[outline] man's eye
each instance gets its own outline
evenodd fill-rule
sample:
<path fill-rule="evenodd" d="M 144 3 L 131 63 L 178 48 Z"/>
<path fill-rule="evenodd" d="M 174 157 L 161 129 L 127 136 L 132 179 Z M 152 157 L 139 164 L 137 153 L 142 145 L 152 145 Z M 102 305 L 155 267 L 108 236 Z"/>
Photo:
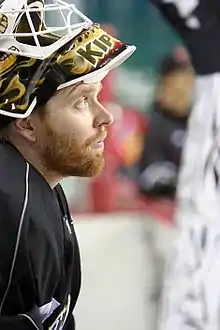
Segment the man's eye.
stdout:
<path fill-rule="evenodd" d="M 75 108 L 80 108 L 84 107 L 88 105 L 88 98 L 86 97 L 84 97 L 78 101 L 75 106 L 77 107 Z"/>
<path fill-rule="evenodd" d="M 81 104 L 82 103 L 85 105 L 89 104 L 88 103 L 88 99 L 89 98 L 85 97 L 81 100 Z"/>

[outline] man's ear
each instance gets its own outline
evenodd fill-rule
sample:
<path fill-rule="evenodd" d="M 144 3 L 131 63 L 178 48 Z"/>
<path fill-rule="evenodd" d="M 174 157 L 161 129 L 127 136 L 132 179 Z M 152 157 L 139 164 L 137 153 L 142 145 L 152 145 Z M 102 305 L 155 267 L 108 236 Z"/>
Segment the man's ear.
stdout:
<path fill-rule="evenodd" d="M 31 142 L 36 142 L 35 127 L 33 118 L 29 116 L 30 117 L 19 119 L 17 119 L 12 123 L 14 127 L 19 134 L 26 139 Z"/>

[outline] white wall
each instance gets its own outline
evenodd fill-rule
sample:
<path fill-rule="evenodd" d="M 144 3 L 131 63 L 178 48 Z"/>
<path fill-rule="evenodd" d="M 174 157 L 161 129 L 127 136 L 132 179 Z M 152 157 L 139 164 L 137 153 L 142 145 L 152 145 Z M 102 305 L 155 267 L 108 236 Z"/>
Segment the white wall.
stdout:
<path fill-rule="evenodd" d="M 150 250 L 149 237 L 147 233 L 151 235 L 151 220 L 129 214 L 131 215 L 91 216 L 83 217 L 76 219 L 75 226 L 81 248 L 83 275 L 83 282 L 81 294 L 76 309 L 75 313 L 77 324 L 77 330 L 155 330 L 155 304 L 150 302 L 150 296 L 155 287 L 154 278 L 155 278 L 154 267 L 152 260 L 152 255 Z M 170 232 L 162 228 L 160 232 L 164 234 L 163 239 L 164 245 L 168 246 Z"/>

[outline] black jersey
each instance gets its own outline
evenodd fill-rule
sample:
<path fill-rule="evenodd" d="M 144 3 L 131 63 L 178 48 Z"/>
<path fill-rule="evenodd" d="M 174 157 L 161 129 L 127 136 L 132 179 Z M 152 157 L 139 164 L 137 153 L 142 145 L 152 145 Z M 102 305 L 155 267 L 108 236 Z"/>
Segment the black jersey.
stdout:
<path fill-rule="evenodd" d="M 52 190 L 46 181 L 21 155 L 12 145 L 5 143 L 0 143 L 0 330 L 32 330 L 36 329 L 67 330 L 74 329 L 74 320 L 72 314 L 79 292 L 81 279 L 79 249 L 72 221 L 64 194 L 60 184 Z"/>

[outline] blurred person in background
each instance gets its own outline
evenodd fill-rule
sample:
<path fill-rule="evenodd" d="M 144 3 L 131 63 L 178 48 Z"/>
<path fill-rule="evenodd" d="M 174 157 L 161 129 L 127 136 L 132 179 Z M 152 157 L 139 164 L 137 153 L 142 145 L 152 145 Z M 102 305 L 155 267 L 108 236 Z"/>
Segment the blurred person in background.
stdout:
<path fill-rule="evenodd" d="M 186 51 L 183 47 L 176 47 L 171 54 L 167 56 L 162 60 L 159 71 L 159 83 L 156 92 L 153 108 L 149 116 L 148 129 L 145 138 L 144 148 L 140 164 L 140 174 L 139 183 L 141 191 L 146 196 L 162 198 L 174 198 L 175 194 L 180 164 L 183 144 L 184 144 L 188 118 L 192 104 L 192 93 L 194 82 L 194 75 L 190 61 Z"/>
<path fill-rule="evenodd" d="M 70 213 L 64 193 L 59 183 L 64 178 L 71 176 L 90 177 L 98 175 L 104 167 L 104 141 L 107 135 L 107 127 L 113 123 L 112 115 L 99 103 L 98 97 L 101 87 L 101 81 L 109 71 L 123 62 L 134 52 L 135 48 L 115 39 L 100 28 L 99 24 L 94 24 L 71 4 L 56 1 L 48 6 L 42 1 L 22 0 L 4 0 L 0 9 L 0 49 L 1 53 L 0 62 L 1 83 L 0 88 L 0 273 L 0 330 L 32 330 L 36 329 L 71 330 L 75 329 L 74 319 L 72 315 L 80 290 L 81 277 L 79 249 Z M 45 20 L 49 10 L 62 15 L 63 26 L 47 27 Z M 71 23 L 69 18 L 75 15 L 79 18 L 77 23 Z"/>
<path fill-rule="evenodd" d="M 151 206 L 156 215 L 159 210 L 156 210 L 170 205 L 170 210 L 174 210 L 171 204 L 175 197 L 182 152 L 186 134 L 188 117 L 190 113 L 192 105 L 192 93 L 194 82 L 194 74 L 189 57 L 185 49 L 180 46 L 173 49 L 171 53 L 163 58 L 159 67 L 159 80 L 152 109 L 148 117 L 148 129 L 146 133 L 144 147 L 140 164 L 140 174 L 138 182 L 141 194 L 146 197 L 145 204 Z M 150 220 L 148 212 L 144 222 L 146 241 L 148 245 L 148 253 L 150 252 L 152 260 L 153 280 L 150 297 L 151 301 L 156 304 L 155 325 L 157 329 L 158 316 L 165 266 L 166 253 L 170 250 L 167 241 L 167 237 L 172 238 L 167 231 L 167 226 L 162 223 L 154 215 Z M 167 216 L 172 217 L 172 211 Z M 157 202 L 154 204 L 148 204 L 153 202 Z M 164 237 L 164 241 L 160 240 Z"/>
<path fill-rule="evenodd" d="M 216 0 L 196 0 L 192 1 L 178 0 L 152 0 L 152 2 L 160 11 L 183 40 L 189 52 L 196 76 L 193 107 L 190 116 L 187 135 L 185 143 L 177 193 L 178 199 L 178 204 L 175 221 L 177 232 L 169 262 L 167 275 L 165 279 L 159 330 L 184 330 L 188 329 L 195 330 L 219 330 L 220 284 L 219 280 L 220 274 L 219 245 L 220 229 L 220 205 L 219 201 L 220 193 L 220 70 L 220 2 Z"/>

